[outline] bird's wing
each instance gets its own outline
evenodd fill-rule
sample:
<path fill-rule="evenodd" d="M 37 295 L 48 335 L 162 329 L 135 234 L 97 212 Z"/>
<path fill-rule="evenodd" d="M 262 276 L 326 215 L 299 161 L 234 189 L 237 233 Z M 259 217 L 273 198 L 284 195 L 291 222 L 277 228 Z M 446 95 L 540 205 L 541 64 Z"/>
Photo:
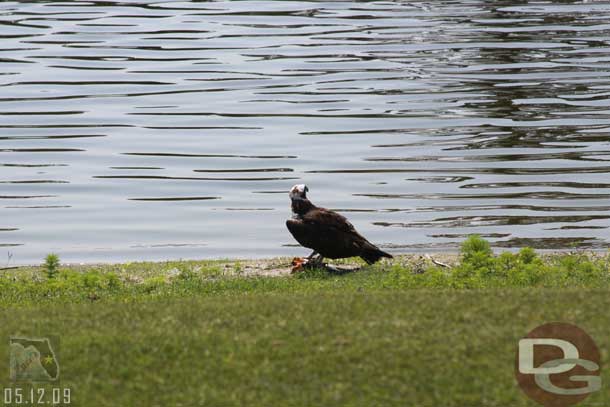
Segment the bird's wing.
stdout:
<path fill-rule="evenodd" d="M 357 234 L 357 233 L 353 225 L 343 216 L 335 212 L 322 208 L 317 208 L 308 212 L 303 216 L 303 220 L 305 223 L 312 224 L 321 229 L 332 229 L 346 233 L 352 234 L 353 233 Z"/>
<path fill-rule="evenodd" d="M 305 247 L 312 248 L 316 245 L 316 240 L 317 242 L 315 231 L 311 224 L 307 224 L 300 219 L 290 219 L 286 221 L 286 225 L 288 229 L 293 236 L 301 245 Z"/>

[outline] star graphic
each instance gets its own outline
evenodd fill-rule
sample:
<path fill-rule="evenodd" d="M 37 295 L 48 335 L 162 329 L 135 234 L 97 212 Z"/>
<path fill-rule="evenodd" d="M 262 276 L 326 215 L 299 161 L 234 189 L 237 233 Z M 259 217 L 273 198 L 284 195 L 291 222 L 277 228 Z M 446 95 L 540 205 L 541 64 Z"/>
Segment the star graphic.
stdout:
<path fill-rule="evenodd" d="M 53 357 L 51 355 L 47 355 L 44 359 L 44 363 L 48 365 L 53 363 Z"/>

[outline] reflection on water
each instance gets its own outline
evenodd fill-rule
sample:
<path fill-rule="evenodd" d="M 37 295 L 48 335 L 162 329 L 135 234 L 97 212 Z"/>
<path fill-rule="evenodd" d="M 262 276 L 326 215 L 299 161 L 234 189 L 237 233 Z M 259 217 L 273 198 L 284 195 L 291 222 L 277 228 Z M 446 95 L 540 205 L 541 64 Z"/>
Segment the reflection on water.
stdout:
<path fill-rule="evenodd" d="M 402 2 L 234 1 L 221 2 L 145 1 L 0 2 L 0 188 L 0 244 L 14 263 L 38 263 L 47 252 L 56 251 L 66 260 L 84 262 L 174 258 L 257 257 L 300 254 L 283 222 L 290 214 L 286 192 L 293 183 L 308 183 L 313 202 L 345 212 L 363 234 L 390 251 L 454 249 L 468 233 L 480 233 L 500 247 L 532 246 L 557 249 L 577 247 L 598 249 L 608 247 L 610 196 L 610 5 L 601 2 L 449 1 Z"/>

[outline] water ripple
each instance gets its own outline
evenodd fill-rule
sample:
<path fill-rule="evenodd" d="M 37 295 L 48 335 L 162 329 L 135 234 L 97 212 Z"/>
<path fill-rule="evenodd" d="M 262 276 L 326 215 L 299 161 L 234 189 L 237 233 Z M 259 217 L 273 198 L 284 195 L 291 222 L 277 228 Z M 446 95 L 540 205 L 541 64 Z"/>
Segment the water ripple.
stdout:
<path fill-rule="evenodd" d="M 16 263 L 38 263 L 47 252 L 58 251 L 67 262 L 206 257 L 259 257 L 296 254 L 301 249 L 288 243 L 284 221 L 290 214 L 286 192 L 295 182 L 308 184 L 313 202 L 345 212 L 362 233 L 390 251 L 453 250 L 468 233 L 479 233 L 500 247 L 527 245 L 548 248 L 609 248 L 610 168 L 610 6 L 604 2 L 424 1 L 401 2 L 243 1 L 147 1 L 113 2 L 93 1 L 0 2 L 1 65 L 0 80 L 0 200 L 11 205 L 2 207 L 14 228 L 0 246 L 10 248 Z"/>

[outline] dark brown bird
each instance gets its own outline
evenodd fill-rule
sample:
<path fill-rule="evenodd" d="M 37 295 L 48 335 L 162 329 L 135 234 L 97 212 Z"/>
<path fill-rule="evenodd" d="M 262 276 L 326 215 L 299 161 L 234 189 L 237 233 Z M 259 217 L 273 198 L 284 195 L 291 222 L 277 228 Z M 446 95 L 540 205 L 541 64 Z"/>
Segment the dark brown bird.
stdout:
<path fill-rule="evenodd" d="M 369 264 L 375 263 L 382 257 L 392 258 L 393 256 L 381 250 L 367 240 L 355 230 L 354 226 L 343 216 L 328 209 L 317 207 L 307 198 L 308 187 L 301 184 L 293 186 L 289 193 L 292 203 L 293 218 L 286 221 L 286 226 L 296 240 L 303 246 L 314 250 L 308 258 L 310 261 L 314 256 L 319 255 L 317 262 L 321 263 L 323 257 L 334 259 L 359 256 Z"/>

